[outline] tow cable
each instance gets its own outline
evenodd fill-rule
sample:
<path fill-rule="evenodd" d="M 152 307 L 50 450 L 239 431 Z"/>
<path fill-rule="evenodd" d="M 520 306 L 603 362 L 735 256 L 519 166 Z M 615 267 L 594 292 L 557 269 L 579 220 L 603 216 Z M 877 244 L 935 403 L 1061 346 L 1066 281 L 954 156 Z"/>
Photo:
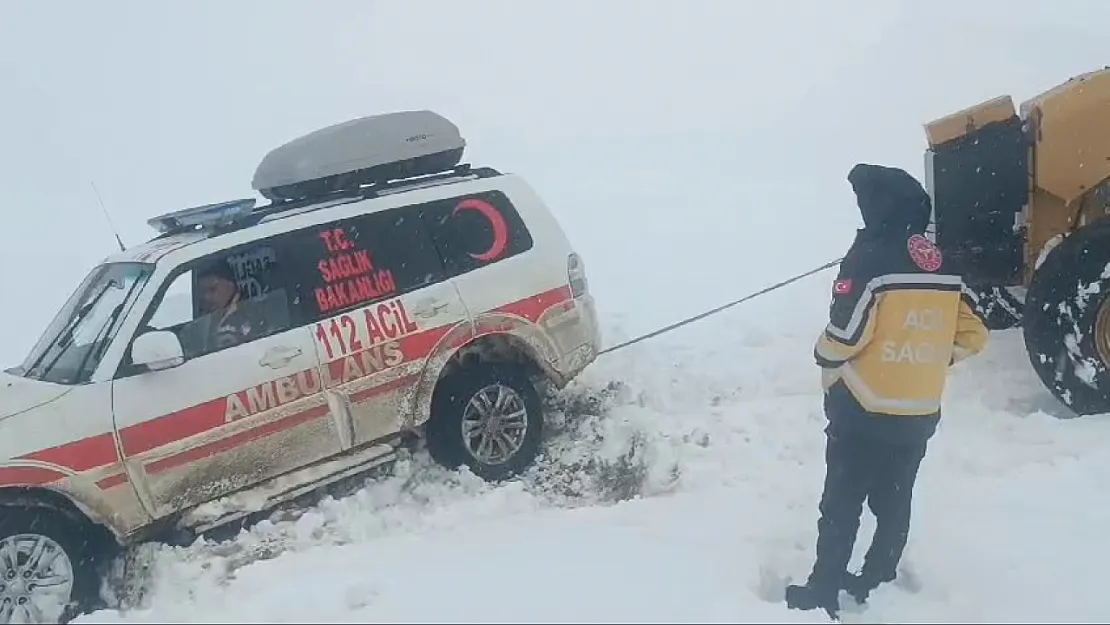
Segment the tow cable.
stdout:
<path fill-rule="evenodd" d="M 780 289 L 797 281 L 835 266 L 841 262 L 842 257 L 823 264 L 810 270 L 796 275 L 738 299 L 648 333 L 606 348 L 598 352 L 598 356 L 617 351 L 624 348 L 643 341 L 669 332 L 673 330 L 718 313 L 745 302 Z"/>

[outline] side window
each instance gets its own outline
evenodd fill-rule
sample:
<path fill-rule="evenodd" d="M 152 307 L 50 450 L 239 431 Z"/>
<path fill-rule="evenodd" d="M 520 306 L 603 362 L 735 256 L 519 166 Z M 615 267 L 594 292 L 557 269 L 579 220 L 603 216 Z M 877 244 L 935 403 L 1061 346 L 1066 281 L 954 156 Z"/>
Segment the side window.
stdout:
<path fill-rule="evenodd" d="M 476 194 L 431 202 L 421 206 L 422 213 L 450 275 L 458 275 L 527 251 L 534 245 L 531 235 L 519 214 L 507 196 L 499 191 L 490 191 Z"/>
<path fill-rule="evenodd" d="M 299 302 L 295 265 L 290 246 L 292 234 L 212 255 L 186 265 L 186 270 L 173 278 L 146 325 L 146 330 L 168 330 L 177 334 L 187 359 L 192 359 L 288 330 L 294 325 L 296 308 Z"/>
<path fill-rule="evenodd" d="M 147 323 L 148 328 L 159 330 L 175 330 L 194 319 L 193 292 L 192 283 L 193 273 L 188 271 L 178 275 L 170 284 L 154 314 Z"/>
<path fill-rule="evenodd" d="M 418 289 L 444 279 L 443 265 L 418 211 L 410 206 L 355 217 L 322 225 L 299 233 L 298 252 L 306 272 L 303 276 L 306 321 L 314 321 Z"/>

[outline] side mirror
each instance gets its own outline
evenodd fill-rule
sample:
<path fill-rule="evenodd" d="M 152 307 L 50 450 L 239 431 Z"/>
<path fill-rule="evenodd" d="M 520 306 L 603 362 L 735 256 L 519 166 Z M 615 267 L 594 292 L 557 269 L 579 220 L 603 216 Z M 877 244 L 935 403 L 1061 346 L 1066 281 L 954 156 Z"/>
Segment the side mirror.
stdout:
<path fill-rule="evenodd" d="M 132 362 L 136 365 L 144 365 L 152 371 L 162 370 L 179 366 L 185 362 L 182 346 L 179 339 L 172 331 L 157 330 L 142 334 L 136 338 L 131 347 Z"/>

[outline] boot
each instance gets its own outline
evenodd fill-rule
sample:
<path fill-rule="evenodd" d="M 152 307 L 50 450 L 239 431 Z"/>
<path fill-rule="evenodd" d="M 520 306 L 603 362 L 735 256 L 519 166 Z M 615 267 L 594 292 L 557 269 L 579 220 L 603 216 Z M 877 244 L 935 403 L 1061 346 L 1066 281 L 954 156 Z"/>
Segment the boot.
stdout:
<path fill-rule="evenodd" d="M 846 572 L 842 585 L 842 588 L 860 605 L 865 604 L 868 598 L 870 593 L 876 586 L 870 584 L 868 580 L 864 579 L 862 575 Z"/>
<path fill-rule="evenodd" d="M 785 594 L 785 600 L 788 608 L 807 611 L 822 608 L 832 620 L 839 620 L 838 613 L 840 609 L 838 588 L 826 588 L 825 587 L 808 585 L 788 585 Z"/>
<path fill-rule="evenodd" d="M 865 570 L 858 574 L 854 574 L 846 572 L 842 584 L 842 588 L 859 604 L 864 604 L 869 597 L 870 593 L 883 583 L 893 581 L 897 575 L 888 575 L 878 576 L 870 574 Z"/>

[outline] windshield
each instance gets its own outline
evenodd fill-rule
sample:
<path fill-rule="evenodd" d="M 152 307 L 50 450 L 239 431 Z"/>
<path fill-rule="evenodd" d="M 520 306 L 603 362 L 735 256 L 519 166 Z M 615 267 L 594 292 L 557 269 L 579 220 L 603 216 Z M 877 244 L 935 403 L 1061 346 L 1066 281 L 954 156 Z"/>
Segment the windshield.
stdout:
<path fill-rule="evenodd" d="M 21 365 L 10 372 L 25 377 L 63 384 L 74 384 L 88 380 L 114 335 L 123 313 L 151 275 L 153 265 L 138 263 L 111 263 L 98 266 L 89 274 L 62 308 Z"/>

